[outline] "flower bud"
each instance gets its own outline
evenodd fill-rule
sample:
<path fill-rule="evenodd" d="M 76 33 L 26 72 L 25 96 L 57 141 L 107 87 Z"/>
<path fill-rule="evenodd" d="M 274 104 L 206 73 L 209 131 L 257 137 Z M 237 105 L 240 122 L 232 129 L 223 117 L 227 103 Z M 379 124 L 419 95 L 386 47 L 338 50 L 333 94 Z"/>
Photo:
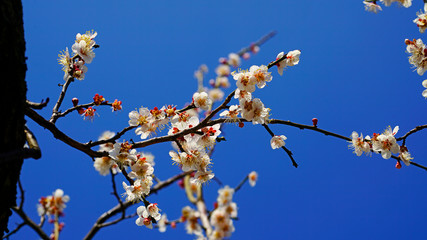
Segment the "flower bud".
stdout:
<path fill-rule="evenodd" d="M 398 160 L 395 166 L 397 169 L 400 169 L 402 166 L 400 162 Z"/>
<path fill-rule="evenodd" d="M 74 107 L 76 107 L 77 106 L 79 102 L 78 98 L 73 98 L 72 101 Z"/>
<path fill-rule="evenodd" d="M 317 127 L 318 119 L 317 118 L 313 118 L 312 121 L 314 127 Z"/>

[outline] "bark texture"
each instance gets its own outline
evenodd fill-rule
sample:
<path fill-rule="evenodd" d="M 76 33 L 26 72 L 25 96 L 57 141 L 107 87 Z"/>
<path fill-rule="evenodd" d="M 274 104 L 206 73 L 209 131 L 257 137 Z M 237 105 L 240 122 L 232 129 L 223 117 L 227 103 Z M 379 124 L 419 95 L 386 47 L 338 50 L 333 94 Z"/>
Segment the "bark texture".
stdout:
<path fill-rule="evenodd" d="M 25 122 L 24 116 L 26 97 L 26 85 L 25 78 L 26 72 L 25 41 L 24 36 L 22 4 L 20 0 L 0 0 L 0 71 L 1 75 L 0 88 L 1 111 L 0 138 L 0 215 L 0 237 L 7 231 L 8 220 L 11 214 L 10 207 L 16 204 L 17 184 L 23 160 L 22 154 L 20 154 L 25 142 L 24 126 Z"/>

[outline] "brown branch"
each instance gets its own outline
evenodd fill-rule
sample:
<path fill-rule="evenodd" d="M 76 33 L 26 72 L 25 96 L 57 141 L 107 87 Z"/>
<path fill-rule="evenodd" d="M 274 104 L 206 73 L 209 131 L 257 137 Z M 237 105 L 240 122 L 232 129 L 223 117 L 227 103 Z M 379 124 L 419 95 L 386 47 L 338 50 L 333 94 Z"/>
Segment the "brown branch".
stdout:
<path fill-rule="evenodd" d="M 27 223 L 24 222 L 20 223 L 17 227 L 2 238 L 3 239 L 9 239 L 9 237 L 19 231 L 22 227 L 26 225 L 26 224 Z"/>
<path fill-rule="evenodd" d="M 62 89 L 58 99 L 53 109 L 51 119 L 49 120 L 51 123 L 55 123 L 56 119 L 56 115 L 59 113 L 58 111 L 62 103 L 69 85 L 74 81 L 74 78 L 70 75 L 68 75 L 66 82 L 62 85 Z"/>
<path fill-rule="evenodd" d="M 104 140 L 95 141 L 93 142 L 91 141 L 85 144 L 86 146 L 90 148 L 95 146 L 107 143 L 113 143 L 127 132 L 137 127 L 135 126 L 131 126 L 124 128 L 124 129 L 117 133 L 112 138 Z"/>
<path fill-rule="evenodd" d="M 26 100 L 26 102 L 27 106 L 28 106 L 34 109 L 38 109 L 38 110 L 42 109 L 47 106 L 47 103 L 48 105 L 50 99 L 48 98 L 47 97 L 45 102 L 43 99 L 40 103 L 35 103 L 28 100 Z"/>
<path fill-rule="evenodd" d="M 119 203 L 119 206 L 120 204 L 122 210 L 122 214 L 121 218 L 124 218 L 126 215 L 125 208 L 123 207 L 123 203 L 120 197 L 117 192 L 117 189 L 115 181 L 115 173 L 114 175 L 112 171 L 110 168 L 111 180 L 112 180 L 113 194 L 116 198 Z"/>
<path fill-rule="evenodd" d="M 41 238 L 44 240 L 51 240 L 49 236 L 35 223 L 26 215 L 24 211 L 16 206 L 10 208 L 19 215 L 24 222 L 26 224 L 32 228 L 39 236 Z"/>
<path fill-rule="evenodd" d="M 60 140 L 70 146 L 85 153 L 91 157 L 100 157 L 108 155 L 108 153 L 94 151 L 85 145 L 71 138 L 57 128 L 54 123 L 48 121 L 41 116 L 33 110 L 29 108 L 26 108 L 26 110 L 25 114 L 41 126 L 47 129 L 53 134 L 55 138 Z"/>
<path fill-rule="evenodd" d="M 98 105 L 93 102 L 91 103 L 78 105 L 74 107 L 68 109 L 61 113 L 59 113 L 55 114 L 53 122 L 56 122 L 58 118 L 64 117 L 70 113 L 74 111 L 78 110 L 82 108 L 87 108 L 93 106 L 112 106 L 112 103 L 109 103 L 105 101 Z M 52 123 L 52 120 L 51 121 Z"/>
<path fill-rule="evenodd" d="M 402 145 L 405 146 L 406 141 L 407 137 L 414 133 L 415 133 L 424 129 L 427 128 L 427 124 L 425 125 L 418 126 L 408 132 L 403 136 L 399 138 L 395 139 L 398 141 L 399 141 L 403 140 Z"/>
<path fill-rule="evenodd" d="M 297 168 L 298 166 L 298 165 L 294 159 L 292 155 L 294 154 L 289 150 L 289 149 L 284 146 L 280 147 L 287 153 L 291 160 L 294 167 Z M 272 137 L 276 136 L 275 135 L 271 130 L 266 124 L 263 124 L 263 126 L 271 136 Z"/>
<path fill-rule="evenodd" d="M 249 178 L 249 175 L 246 175 L 244 179 L 234 188 L 234 192 L 237 192 Z"/>
<path fill-rule="evenodd" d="M 137 203 L 135 202 L 125 202 L 122 206 L 118 204 L 109 210 L 105 212 L 97 219 L 95 223 L 89 231 L 84 238 L 84 240 L 88 240 L 93 238 L 96 233 L 103 227 L 104 227 L 117 223 L 124 219 L 118 220 L 114 220 L 117 222 L 112 223 L 112 222 L 109 224 L 105 223 L 107 220 L 119 213 L 122 212 L 122 208 L 126 209 L 131 206 Z M 183 172 L 157 184 L 151 189 L 150 194 L 155 193 L 156 193 L 162 189 L 170 185 L 176 181 L 191 173 L 193 171 L 188 171 L 190 172 Z"/>
<path fill-rule="evenodd" d="M 237 53 L 240 57 L 241 56 L 245 53 L 251 51 L 252 47 L 255 46 L 259 46 L 263 44 L 270 39 L 276 35 L 278 33 L 275 31 L 273 31 L 264 36 L 254 43 L 249 46 L 242 49 Z"/>

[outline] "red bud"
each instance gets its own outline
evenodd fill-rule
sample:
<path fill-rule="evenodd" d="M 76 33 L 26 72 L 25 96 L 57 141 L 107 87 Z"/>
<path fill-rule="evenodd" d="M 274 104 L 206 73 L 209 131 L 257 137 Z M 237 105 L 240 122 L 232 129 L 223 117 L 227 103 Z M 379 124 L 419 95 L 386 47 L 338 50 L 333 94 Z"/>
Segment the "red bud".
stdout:
<path fill-rule="evenodd" d="M 313 118 L 312 121 L 314 127 L 317 127 L 318 119 L 317 118 Z"/>

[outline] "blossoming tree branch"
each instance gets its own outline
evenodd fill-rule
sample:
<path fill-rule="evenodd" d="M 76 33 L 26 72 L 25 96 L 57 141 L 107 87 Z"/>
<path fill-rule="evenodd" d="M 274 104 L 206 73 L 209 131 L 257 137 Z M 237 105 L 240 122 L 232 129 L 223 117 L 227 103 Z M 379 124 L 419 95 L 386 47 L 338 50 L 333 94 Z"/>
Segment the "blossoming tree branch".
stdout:
<path fill-rule="evenodd" d="M 373 154 L 385 159 L 394 159 L 393 164 L 399 169 L 404 165 L 417 167 L 423 170 L 427 170 L 425 166 L 414 161 L 405 142 L 412 134 L 427 128 L 427 124 L 418 126 L 398 137 L 399 127 L 379 127 L 377 132 L 367 136 L 351 130 L 347 133 L 341 134 L 320 128 L 319 119 L 313 118 L 310 125 L 279 119 L 270 119 L 270 114 L 273 110 L 265 106 L 261 99 L 256 97 L 256 91 L 263 90 L 268 92 L 268 83 L 273 80 L 272 70 L 277 69 L 280 76 L 300 62 L 301 50 L 294 50 L 279 53 L 275 58 L 267 59 L 264 65 L 254 65 L 247 69 L 240 69 L 241 61 L 248 59 L 259 51 L 262 44 L 275 35 L 274 31 L 236 53 L 230 53 L 227 58 L 219 58 L 219 64 L 215 69 L 216 77 L 206 82 L 208 67 L 203 64 L 195 73 L 199 90 L 188 97 L 190 105 L 173 104 L 150 108 L 142 106 L 128 113 L 129 119 L 127 125 L 117 132 L 106 131 L 96 140 L 80 142 L 71 137 L 56 126 L 56 122 L 70 114 L 80 114 L 83 119 L 96 122 L 98 108 L 108 106 L 113 112 L 122 111 L 122 100 L 105 98 L 100 94 L 94 94 L 92 102 L 81 104 L 78 98 L 67 97 L 67 90 L 72 85 L 78 87 L 78 80 L 87 79 L 88 65 L 94 61 L 96 49 L 100 47 L 95 40 L 98 32 L 89 31 L 83 34 L 78 33 L 70 50 L 66 48 L 59 56 L 59 62 L 64 73 L 62 88 L 50 116 L 46 117 L 40 115 L 37 110 L 49 106 L 49 99 L 41 103 L 27 101 L 26 116 L 52 133 L 55 138 L 84 153 L 93 160 L 94 169 L 102 176 L 110 176 L 113 193 L 117 203 L 99 217 L 83 239 L 91 239 L 103 228 L 111 226 L 127 219 L 133 219 L 136 225 L 145 227 L 149 229 L 156 228 L 161 232 L 183 225 L 188 233 L 200 239 L 220 239 L 229 238 L 235 230 L 233 221 L 237 219 L 238 211 L 237 203 L 233 202 L 233 196 L 247 182 L 254 187 L 259 175 L 254 171 L 250 173 L 241 173 L 242 181 L 235 187 L 221 186 L 213 209 L 208 209 L 203 196 L 203 188 L 208 187 L 205 183 L 211 181 L 220 181 L 215 175 L 215 169 L 212 165 L 212 157 L 216 144 L 226 144 L 222 126 L 227 124 L 244 129 L 246 124 L 258 125 L 271 136 L 270 144 L 272 149 L 282 149 L 289 158 L 293 167 L 298 167 L 298 161 L 304 161 L 294 156 L 289 145 L 295 144 L 282 133 L 274 131 L 275 125 L 283 125 L 312 131 L 344 140 L 357 156 Z M 43 239 L 59 239 L 64 225 L 62 221 L 66 205 L 72 199 L 58 187 L 51 195 L 40 197 L 37 210 L 40 217 L 38 223 L 27 216 L 23 209 L 24 199 L 24 190 L 19 182 L 21 199 L 20 204 L 11 208 L 23 219 L 16 229 L 9 232 L 4 238 L 10 237 L 25 225 L 29 226 Z M 183 206 L 181 216 L 167 216 L 151 195 L 174 183 L 179 183 L 191 206 Z M 143 151 L 145 147 L 169 141 L 172 148 L 167 149 L 172 163 L 178 166 L 176 174 L 165 180 L 158 179 L 155 174 L 155 157 L 150 153 Z M 427 69 L 427 50 L 421 39 L 407 40 L 405 42 L 409 55 L 409 62 L 415 67 L 418 74 L 422 76 Z M 366 10 L 377 13 L 382 10 L 377 1 L 389 7 L 394 1 L 405 7 L 411 7 L 412 0 L 390 0 L 372 1 L 364 0 Z M 427 27 L 426 13 L 419 13 L 414 21 L 422 34 Z M 27 128 L 27 142 L 30 150 L 40 151 L 34 136 Z M 52 233 L 46 233 L 41 229 L 47 220 L 52 226 Z M 125 210 L 136 204 L 139 205 L 135 213 L 130 213 Z M 116 179 L 120 174 L 124 180 L 117 186 Z M 141 141 L 132 141 L 132 136 L 140 137 Z M 427 88 L 427 79 L 421 84 Z M 427 97 L 427 90 L 423 91 L 422 96 Z M 33 153 L 27 157 L 36 157 Z M 381 128 L 386 129 L 380 134 Z"/>

